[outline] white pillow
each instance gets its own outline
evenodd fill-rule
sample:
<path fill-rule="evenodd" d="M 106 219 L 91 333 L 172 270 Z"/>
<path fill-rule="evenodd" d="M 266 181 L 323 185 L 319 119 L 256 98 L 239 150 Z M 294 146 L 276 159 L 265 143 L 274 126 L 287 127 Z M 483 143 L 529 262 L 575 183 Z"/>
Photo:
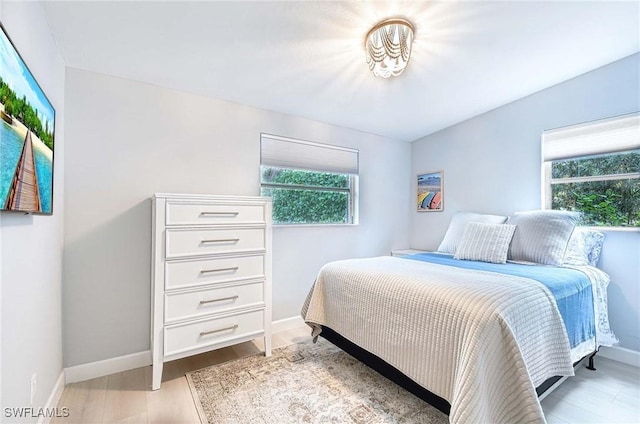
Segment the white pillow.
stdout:
<path fill-rule="evenodd" d="M 563 264 L 568 265 L 586 265 L 597 266 L 605 236 L 603 233 L 587 228 L 576 227 L 572 235 L 569 240 L 566 252 L 563 260 Z"/>
<path fill-rule="evenodd" d="M 506 262 L 510 243 L 516 229 L 516 225 L 502 224 L 495 224 L 471 222 L 466 224 L 464 233 L 461 241 L 454 255 L 454 259 L 472 260 L 502 264 Z"/>
<path fill-rule="evenodd" d="M 506 223 L 517 226 L 508 254 L 509 259 L 517 261 L 525 261 L 548 265 L 561 266 L 567 247 L 569 239 L 580 217 L 579 213 L 566 211 L 548 210 L 538 210 L 538 211 L 516 212 Z"/>
<path fill-rule="evenodd" d="M 506 221 L 507 217 L 503 216 L 484 214 L 469 212 L 458 212 L 452 218 L 446 233 L 440 245 L 437 250 L 437 252 L 454 254 L 463 236 L 466 224 L 470 222 L 477 222 L 486 223 L 501 224 Z"/>

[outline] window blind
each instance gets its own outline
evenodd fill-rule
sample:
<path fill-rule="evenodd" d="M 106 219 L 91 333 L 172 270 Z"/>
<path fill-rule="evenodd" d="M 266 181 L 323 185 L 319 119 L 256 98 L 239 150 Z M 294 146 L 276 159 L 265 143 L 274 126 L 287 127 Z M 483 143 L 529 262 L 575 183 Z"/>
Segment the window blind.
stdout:
<path fill-rule="evenodd" d="M 261 138 L 261 165 L 285 168 L 302 169 L 316 171 L 358 175 L 359 170 L 359 150 L 293 139 L 262 133 Z"/>
<path fill-rule="evenodd" d="M 630 114 L 546 131 L 542 134 L 543 161 L 549 161 L 574 158 L 578 157 L 631 150 L 640 149 L 640 112 Z"/>

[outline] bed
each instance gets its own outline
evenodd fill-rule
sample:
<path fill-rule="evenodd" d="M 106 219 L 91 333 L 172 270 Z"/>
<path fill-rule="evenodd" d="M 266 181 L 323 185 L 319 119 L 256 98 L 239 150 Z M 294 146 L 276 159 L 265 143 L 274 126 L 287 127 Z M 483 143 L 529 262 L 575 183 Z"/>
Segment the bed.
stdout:
<path fill-rule="evenodd" d="M 450 253 L 444 247 L 447 236 L 439 248 L 442 252 L 406 256 L 351 259 L 329 263 L 321 269 L 302 309 L 302 315 L 315 337 L 322 335 L 391 378 L 397 377 L 417 394 L 448 414 L 452 423 L 503 422 L 546 422 L 537 395 L 553 379 L 574 374 L 574 363 L 595 353 L 600 345 L 610 345 L 616 341 L 609 328 L 606 313 L 606 288 L 609 281 L 606 273 L 585 262 L 566 263 L 565 258 L 576 220 L 561 232 L 554 225 L 548 228 L 555 238 L 564 231 L 560 263 L 552 264 L 519 260 L 517 233 L 529 245 L 531 240 L 530 222 L 520 219 L 508 220 L 517 224 L 486 223 L 480 225 L 467 217 Z M 468 239 L 474 239 L 482 253 L 464 257 Z M 540 244 L 529 249 L 533 256 L 540 255 Z M 533 221 L 539 221 L 539 211 Z"/>

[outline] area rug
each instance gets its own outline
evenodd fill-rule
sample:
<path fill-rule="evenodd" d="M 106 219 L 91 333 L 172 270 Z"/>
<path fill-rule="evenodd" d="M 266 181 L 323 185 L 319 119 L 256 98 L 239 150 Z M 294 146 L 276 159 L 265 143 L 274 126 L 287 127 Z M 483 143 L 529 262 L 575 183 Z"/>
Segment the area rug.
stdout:
<path fill-rule="evenodd" d="M 398 423 L 448 424 L 448 417 L 433 407 L 387 379 L 320 337 L 316 345 L 310 341 L 275 349 L 271 357 L 260 355 L 247 357 L 187 373 L 188 382 L 202 422 L 207 424 L 232 423 L 265 423 L 272 424 L 305 423 Z"/>

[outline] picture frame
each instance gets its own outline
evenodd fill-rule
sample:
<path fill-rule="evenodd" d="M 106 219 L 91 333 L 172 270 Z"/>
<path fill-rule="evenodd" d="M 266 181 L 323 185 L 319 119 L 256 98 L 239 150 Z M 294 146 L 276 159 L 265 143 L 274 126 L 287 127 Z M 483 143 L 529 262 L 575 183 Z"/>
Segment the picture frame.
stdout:
<path fill-rule="evenodd" d="M 0 23 L 0 149 L 0 211 L 18 212 L 28 214 L 51 215 L 53 211 L 53 200 L 55 109 L 11 40 L 4 26 Z"/>
<path fill-rule="evenodd" d="M 443 170 L 438 171 L 421 173 L 417 174 L 417 212 L 439 212 L 443 211 L 444 203 L 443 180 Z"/>

